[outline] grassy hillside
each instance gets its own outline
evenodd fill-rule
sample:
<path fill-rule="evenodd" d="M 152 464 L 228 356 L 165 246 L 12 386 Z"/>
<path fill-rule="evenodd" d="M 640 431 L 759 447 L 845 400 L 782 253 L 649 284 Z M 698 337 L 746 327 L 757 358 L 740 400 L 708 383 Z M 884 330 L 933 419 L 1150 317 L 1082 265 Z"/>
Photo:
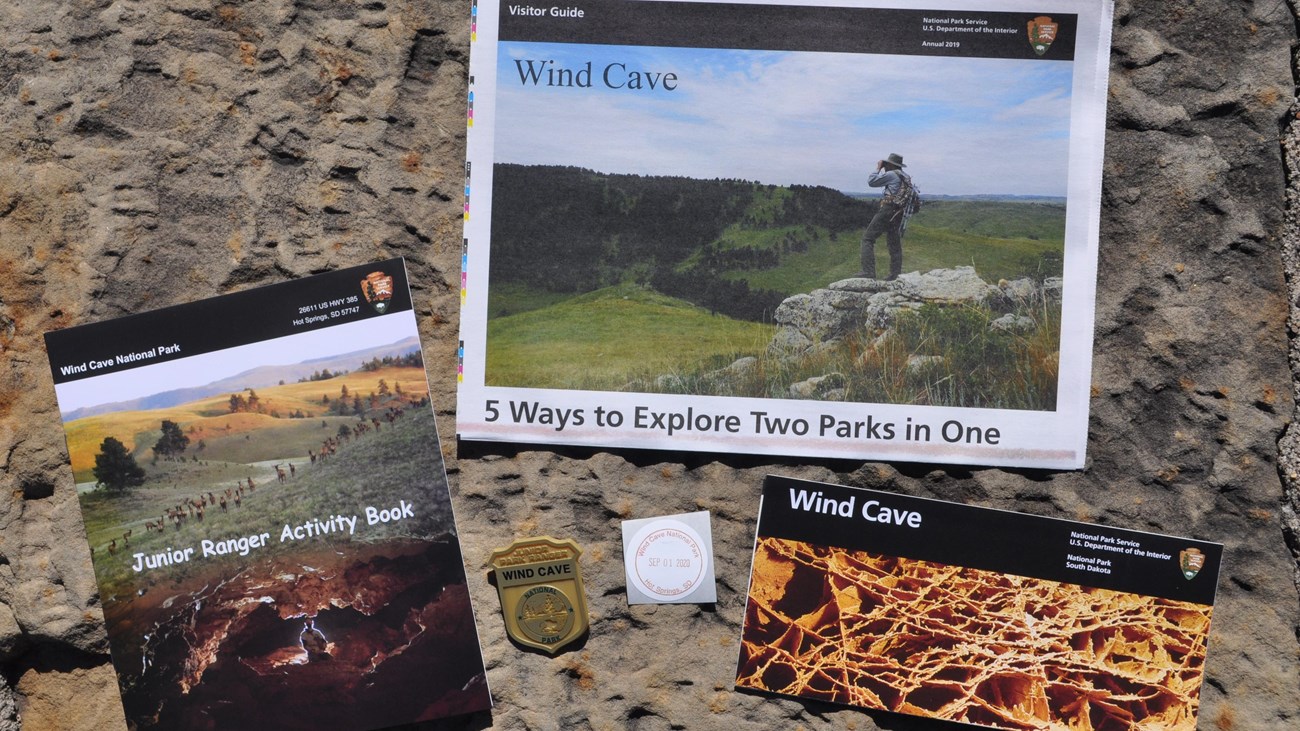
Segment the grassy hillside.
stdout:
<path fill-rule="evenodd" d="M 360 395 L 366 407 L 372 392 L 378 394 L 382 379 L 392 392 L 400 386 L 407 399 L 419 399 L 427 394 L 427 382 L 423 368 L 394 368 L 366 372 L 358 371 L 322 381 L 288 384 L 255 390 L 264 413 L 230 413 L 230 393 L 165 409 L 118 412 L 79 419 L 66 425 L 67 442 L 76 482 L 93 482 L 92 467 L 104 437 L 113 436 L 123 443 L 143 466 L 153 460 L 152 448 L 161 434 L 161 421 L 175 421 L 191 440 L 185 456 L 189 458 L 247 463 L 288 455 L 305 457 L 305 450 L 283 451 L 282 444 L 319 442 L 312 432 L 319 431 L 322 421 L 354 421 L 353 417 L 327 416 L 330 405 L 323 400 L 327 395 L 331 402 L 341 397 L 344 385 L 348 388 L 350 404 L 354 395 Z M 289 418 L 300 410 L 305 418 Z"/>
<path fill-rule="evenodd" d="M 572 293 L 551 292 L 519 282 L 492 283 L 489 293 L 488 314 L 489 319 L 540 309 L 561 302 L 572 297 Z"/>
<path fill-rule="evenodd" d="M 895 328 L 883 336 L 866 327 L 833 346 L 802 357 L 788 360 L 759 353 L 757 363 L 737 377 L 720 380 L 705 369 L 677 373 L 677 378 L 657 382 L 651 379 L 637 383 L 637 390 L 650 392 L 794 399 L 789 386 L 817 377 L 827 377 L 827 389 L 835 392 L 815 397 L 837 401 L 1037 410 L 1056 409 L 1060 303 L 1039 301 L 1018 305 L 1012 312 L 1035 321 L 1031 329 L 1014 333 L 990 327 L 990 323 L 1002 313 L 983 306 L 946 307 L 932 304 L 899 315 Z"/>
<path fill-rule="evenodd" d="M 923 271 L 960 266 L 974 266 L 978 274 L 988 282 L 1025 277 L 1059 276 L 1063 239 L 1045 240 L 1025 237 L 1001 238 L 955 231 L 949 227 L 934 226 L 932 222 L 944 223 L 944 216 L 922 211 L 910 223 L 903 242 L 903 271 Z M 846 232 L 833 237 L 823 229 L 817 228 L 806 251 L 785 254 L 779 267 L 764 269 L 740 269 L 724 272 L 725 279 L 745 279 L 752 288 L 774 290 L 789 295 L 824 287 L 831 282 L 852 276 L 859 270 L 861 230 Z M 729 246 L 746 245 L 756 247 L 770 246 L 772 240 L 784 234 L 773 230 L 749 231 L 735 230 L 727 238 Z M 883 276 L 889 269 L 887 242 L 883 235 L 876 243 L 877 272 Z M 1041 218 L 1050 218 L 1050 212 L 1043 211 Z M 1045 220 L 1039 223 L 1045 228 L 1049 222 Z"/>
<path fill-rule="evenodd" d="M 551 307 L 489 322 L 488 385 L 560 388 L 792 399 L 791 384 L 830 374 L 837 395 L 825 397 L 839 401 L 1039 410 L 1055 409 L 1060 331 L 1060 304 L 1039 298 L 1014 306 L 1012 312 L 1035 323 L 1026 331 L 1008 332 L 989 325 L 1006 312 L 986 306 L 949 307 L 930 304 L 902 314 L 886 337 L 868 326 L 832 347 L 801 358 L 787 359 L 765 355 L 772 328 L 710 315 L 701 309 L 644 289 L 626 286 L 581 296 Z M 735 376 L 720 379 L 713 372 L 744 356 L 758 356 L 754 366 Z"/>
<path fill-rule="evenodd" d="M 944 228 L 956 233 L 1003 239 L 1024 239 L 1059 242 L 1064 240 L 1065 204 L 1034 201 L 1013 201 L 941 200 L 925 202 L 923 210 L 913 219 L 932 229 Z"/>
<path fill-rule="evenodd" d="M 717 367 L 764 348 L 774 332 L 771 326 L 712 315 L 707 310 L 635 285 L 619 285 L 576 297 L 532 311 L 489 321 L 486 385 L 576 389 L 617 390 L 633 378 L 669 373 L 711 362 Z"/>
<path fill-rule="evenodd" d="M 1065 207 L 1041 203 L 961 202 L 930 202 L 911 220 L 904 238 L 904 272 L 922 272 L 970 265 L 987 281 L 1010 280 L 1020 277 L 1060 276 L 1065 227 Z M 814 290 L 858 272 L 862 234 L 866 227 L 833 234 L 821 226 L 777 226 L 773 228 L 733 225 L 715 242 L 720 252 L 748 248 L 781 250 L 780 263 L 777 267 L 753 269 L 736 268 L 721 275 L 728 280 L 746 280 L 753 289 L 769 289 L 788 295 Z M 889 250 L 883 234 L 876 242 L 876 272 L 889 272 Z M 789 238 L 798 241 L 800 250 L 780 249 Z M 683 264 L 685 268 L 697 266 L 702 258 L 697 254 Z"/>
<path fill-rule="evenodd" d="M 860 239 L 878 204 L 823 187 L 779 187 L 742 181 L 608 175 L 580 169 L 502 165 L 493 199 L 507 214 L 493 221 L 486 385 L 601 390 L 675 388 L 746 355 L 761 355 L 772 337 L 772 316 L 785 297 L 825 287 L 860 271 Z M 1065 205 L 1045 201 L 931 200 L 911 221 L 904 240 L 904 272 L 972 266 L 986 282 L 1062 275 Z M 986 336 L 975 323 L 986 328 L 994 312 L 977 312 L 953 325 L 945 312 L 922 317 L 918 340 L 896 345 L 894 356 L 921 354 L 934 339 L 953 341 L 943 358 L 959 375 L 939 374 L 933 383 L 907 375 L 889 384 L 856 378 L 848 392 L 853 400 L 912 403 L 1024 404 L 1023 408 L 1045 408 L 1055 397 L 1037 381 L 1054 378 L 1052 367 L 1024 364 L 1042 359 L 1010 338 Z M 1058 313 L 1041 312 L 1033 350 L 1055 352 Z M 769 382 L 752 384 L 754 393 L 783 397 L 793 373 L 782 366 Z M 1001 387 L 1025 367 L 1036 383 L 1018 391 Z M 882 236 L 876 246 L 877 273 L 889 272 L 887 244 Z M 1003 365 L 987 368 L 969 354 L 987 347 Z M 864 370 L 851 353 L 835 368 Z M 871 368 L 894 373 L 897 362 Z M 810 375 L 830 364 L 807 364 Z M 856 355 L 875 337 L 868 332 Z"/>
<path fill-rule="evenodd" d="M 704 180 L 681 177 L 608 174 L 571 167 L 494 165 L 492 248 L 489 276 L 494 289 L 501 285 L 522 285 L 508 306 L 494 296 L 490 311 L 494 317 L 518 314 L 517 303 L 534 309 L 542 298 L 520 294 L 546 292 L 570 296 L 630 282 L 652 284 L 657 291 L 743 319 L 759 321 L 781 300 L 777 292 L 752 292 L 740 281 L 721 278 L 718 271 L 683 272 L 679 265 L 713 244 L 728 227 L 740 225 L 756 229 L 812 224 L 843 232 L 868 220 L 876 205 L 821 186 L 776 186 L 741 180 Z M 747 260 L 743 256 L 728 258 L 727 270 Z"/>
<path fill-rule="evenodd" d="M 393 537 L 434 537 L 454 530 L 444 494 L 445 478 L 436 440 L 433 413 L 427 408 L 409 408 L 401 419 L 340 445 L 335 456 L 324 462 L 307 463 L 304 444 L 281 443 L 287 451 L 271 463 L 295 462 L 295 474 L 283 484 L 277 482 L 272 464 L 204 460 L 197 463 L 161 463 L 151 470 L 146 485 L 113 495 L 101 490 L 80 496 L 88 538 L 96 553 L 96 572 L 101 581 L 126 593 L 143 583 L 180 582 L 192 576 L 227 570 L 251 559 L 237 555 L 193 560 L 189 563 L 136 574 L 129 569 L 135 552 L 150 554 L 167 548 L 196 547 L 196 556 L 203 538 L 215 541 L 266 532 L 272 535 L 269 546 L 256 550 L 256 559 L 291 550 L 325 550 L 351 542 L 370 542 Z M 238 509 L 230 500 L 224 513 L 218 506 L 208 506 L 203 521 L 189 520 L 178 528 L 171 523 L 161 532 L 146 530 L 146 521 L 160 521 L 165 510 L 212 493 L 217 496 L 251 476 L 257 489 L 245 493 Z M 333 515 L 361 515 L 354 533 L 280 543 L 282 527 L 314 519 L 324 521 Z M 381 509 L 396 506 L 401 498 L 414 505 L 415 518 L 387 524 L 366 525 L 365 506 Z M 122 537 L 126 530 L 133 532 L 127 546 Z M 111 556 L 107 547 L 115 540 L 117 549 Z"/>
<path fill-rule="evenodd" d="M 859 272 L 859 240 L 879 203 L 819 186 L 776 186 L 738 180 L 704 180 L 680 177 L 605 174 L 577 168 L 501 164 L 495 167 L 493 238 L 490 276 L 489 319 L 541 310 L 576 295 L 628 283 L 647 285 L 661 293 L 742 320 L 766 322 L 785 296 L 819 287 Z M 988 281 L 1061 275 L 1065 210 L 1062 202 L 990 200 L 929 200 L 911 223 L 904 245 L 904 271 L 971 266 Z M 887 250 L 883 236 L 877 248 L 877 271 L 887 271 Z"/>
<path fill-rule="evenodd" d="M 1059 206 L 1036 203 L 942 201 L 928 206 L 912 220 L 904 240 L 904 271 L 922 271 L 971 265 L 987 281 L 1032 277 L 1059 276 L 1063 246 L 1064 209 Z M 726 229 L 712 247 L 720 253 L 748 249 L 779 252 L 780 262 L 776 267 L 719 269 L 718 278 L 730 281 L 746 281 L 752 289 L 777 291 L 786 296 L 827 286 L 831 282 L 852 276 L 859 270 L 859 252 L 862 229 L 834 233 L 821 226 L 790 225 L 758 228 L 737 224 Z M 573 295 L 553 292 L 515 282 L 492 283 L 489 298 L 489 319 L 532 311 L 568 300 Z M 705 266 L 705 250 L 698 250 L 674 268 L 681 273 Z M 887 244 L 883 235 L 876 246 L 877 272 L 888 272 Z M 787 242 L 798 240 L 800 251 L 792 251 Z M 983 233 L 1001 227 L 1002 235 Z M 630 273 L 634 279 L 640 270 Z"/>

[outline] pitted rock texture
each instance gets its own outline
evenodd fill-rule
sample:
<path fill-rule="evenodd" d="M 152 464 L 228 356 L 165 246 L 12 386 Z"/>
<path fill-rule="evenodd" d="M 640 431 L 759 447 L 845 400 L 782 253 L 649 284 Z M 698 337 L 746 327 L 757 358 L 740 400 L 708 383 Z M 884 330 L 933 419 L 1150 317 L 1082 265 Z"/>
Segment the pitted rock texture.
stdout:
<path fill-rule="evenodd" d="M 1287 294 L 1281 258 L 1287 176 L 1278 131 L 1293 118 L 1295 20 L 1286 3 L 1117 2 L 1106 145 L 1088 468 L 1066 473 L 678 454 L 458 445 L 453 437 L 469 6 L 468 2 L 323 0 L 92 0 L 58 3 L 17 0 L 0 8 L 0 310 L 0 699 L 0 728 L 113 731 L 124 728 L 41 333 L 396 255 L 407 257 L 481 640 L 496 710 L 420 729 L 933 729 L 931 722 L 733 691 L 760 484 L 768 472 L 1224 542 L 1226 555 L 1201 688 L 1200 729 L 1287 729 L 1300 709 L 1300 603 L 1296 583 L 1295 468 L 1279 463 L 1278 440 L 1293 411 L 1293 378 L 1287 366 Z M 522 650 L 505 637 L 486 561 L 494 548 L 542 532 L 580 542 L 593 629 L 580 645 L 555 657 Z M 701 509 L 711 511 L 720 598 L 714 606 L 626 606 L 619 521 Z"/>

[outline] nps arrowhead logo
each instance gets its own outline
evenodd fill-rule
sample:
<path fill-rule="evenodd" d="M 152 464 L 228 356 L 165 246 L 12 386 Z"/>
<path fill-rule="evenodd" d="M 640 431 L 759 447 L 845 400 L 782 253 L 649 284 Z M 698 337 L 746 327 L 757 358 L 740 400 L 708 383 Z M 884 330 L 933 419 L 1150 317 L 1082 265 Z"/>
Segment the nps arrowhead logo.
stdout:
<path fill-rule="evenodd" d="M 1042 56 L 1046 53 L 1052 43 L 1056 38 L 1060 26 L 1047 16 L 1038 16 L 1028 22 L 1028 41 L 1038 56 Z"/>
<path fill-rule="evenodd" d="M 1179 552 L 1179 562 L 1180 568 L 1185 578 L 1189 580 L 1193 579 L 1199 572 L 1204 565 L 1206 557 L 1199 549 L 1193 548 L 1189 548 Z"/>
<path fill-rule="evenodd" d="M 376 311 L 381 314 L 385 313 L 393 296 L 393 278 L 382 272 L 373 272 L 360 282 L 363 295 L 368 302 L 372 304 Z"/>

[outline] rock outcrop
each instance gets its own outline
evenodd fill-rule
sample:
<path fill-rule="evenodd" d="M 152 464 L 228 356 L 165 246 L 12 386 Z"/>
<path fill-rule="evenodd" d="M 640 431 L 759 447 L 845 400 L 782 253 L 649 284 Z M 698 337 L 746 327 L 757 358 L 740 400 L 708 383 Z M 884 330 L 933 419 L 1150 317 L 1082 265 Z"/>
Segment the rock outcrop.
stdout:
<path fill-rule="evenodd" d="M 848 336 L 866 329 L 876 335 L 892 326 L 900 312 L 919 310 L 925 304 L 1002 307 L 1007 308 L 1039 298 L 1060 298 L 1060 278 L 1051 278 L 1040 284 L 1026 278 L 989 284 L 978 276 L 973 267 L 963 267 L 906 273 L 891 281 L 863 278 L 851 278 L 833 282 L 825 288 L 787 298 L 776 310 L 774 319 L 779 327 L 767 349 L 770 358 L 799 358 L 833 346 Z M 1000 329 L 1024 328 L 1026 318 L 1019 316 L 1009 320 L 1000 320 Z"/>

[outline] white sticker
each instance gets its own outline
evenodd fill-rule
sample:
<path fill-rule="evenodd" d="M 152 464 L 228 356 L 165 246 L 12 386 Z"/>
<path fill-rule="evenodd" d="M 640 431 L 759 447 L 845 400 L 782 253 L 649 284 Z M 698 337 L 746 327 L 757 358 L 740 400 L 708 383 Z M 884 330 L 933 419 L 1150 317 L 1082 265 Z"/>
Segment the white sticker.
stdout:
<path fill-rule="evenodd" d="M 708 512 L 624 522 L 624 552 L 630 604 L 686 601 L 709 602 L 717 600 L 710 557 L 711 551 L 710 540 L 702 536 L 698 530 L 687 522 L 696 523 L 703 519 L 703 531 L 708 532 Z"/>

